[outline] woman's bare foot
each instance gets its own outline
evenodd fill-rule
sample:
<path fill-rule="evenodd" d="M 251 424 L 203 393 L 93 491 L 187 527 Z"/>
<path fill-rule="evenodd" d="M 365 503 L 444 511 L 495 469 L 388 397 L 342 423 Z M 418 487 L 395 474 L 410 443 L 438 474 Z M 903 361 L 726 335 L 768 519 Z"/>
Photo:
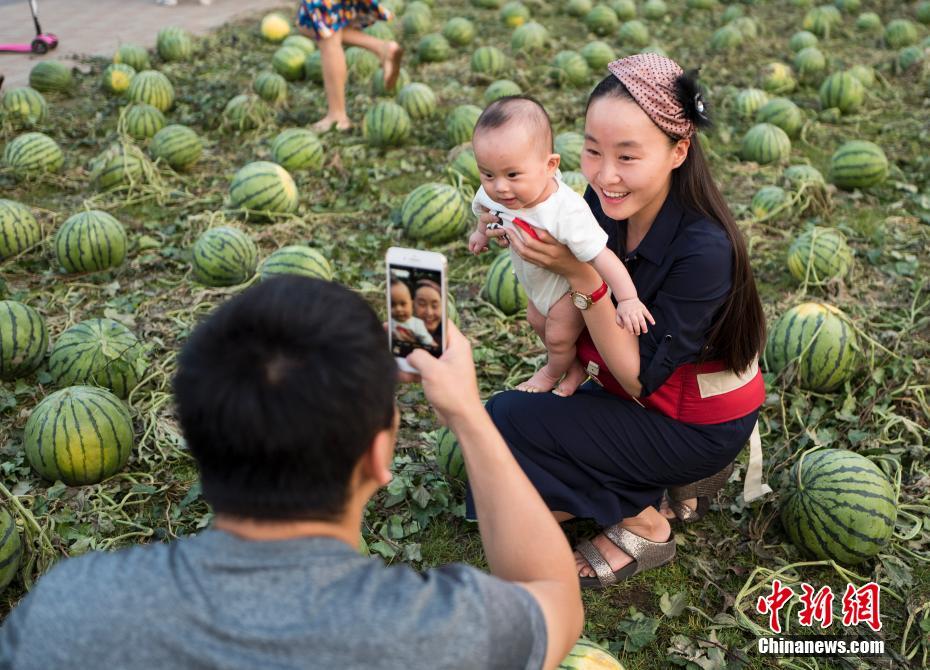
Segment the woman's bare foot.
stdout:
<path fill-rule="evenodd" d="M 672 520 L 676 520 L 677 517 L 671 508 L 667 496 L 663 496 L 659 511 L 666 519 Z M 691 498 L 680 501 L 689 507 L 693 510 L 697 510 L 698 504 L 697 497 Z"/>
<path fill-rule="evenodd" d="M 382 58 L 382 67 L 384 78 L 385 90 L 389 91 L 393 90 L 398 78 L 400 70 L 400 64 L 405 50 L 396 42 L 392 41 L 386 44 Z"/>
<path fill-rule="evenodd" d="M 575 361 L 563 378 L 551 392 L 562 397 L 570 397 L 586 379 L 588 374 L 578 361 Z"/>
<path fill-rule="evenodd" d="M 311 128 L 318 133 L 323 133 L 329 131 L 334 125 L 338 131 L 345 131 L 351 128 L 352 126 L 351 120 L 347 117 L 336 117 L 328 114 L 312 125 Z"/>
<path fill-rule="evenodd" d="M 548 364 L 538 370 L 531 378 L 517 386 L 516 389 L 520 391 L 532 393 L 545 393 L 551 391 L 559 382 L 559 377 L 552 375 L 549 371 Z"/>
<path fill-rule="evenodd" d="M 671 536 L 671 527 L 667 520 L 658 515 L 653 508 L 647 508 L 653 511 L 646 520 L 640 516 L 624 520 L 620 526 L 641 537 L 657 542 L 667 542 Z M 616 572 L 634 560 L 602 533 L 591 540 L 593 544 L 608 563 L 612 571 Z M 580 577 L 595 577 L 596 573 L 583 556 L 577 550 L 574 555 L 578 572 Z"/>

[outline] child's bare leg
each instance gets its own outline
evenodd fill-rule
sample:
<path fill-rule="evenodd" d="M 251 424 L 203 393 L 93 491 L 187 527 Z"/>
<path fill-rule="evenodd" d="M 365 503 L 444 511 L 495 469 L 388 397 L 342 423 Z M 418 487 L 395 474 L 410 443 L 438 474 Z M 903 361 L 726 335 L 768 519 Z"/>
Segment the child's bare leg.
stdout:
<path fill-rule="evenodd" d="M 327 114 L 312 126 L 315 131 L 322 132 L 329 130 L 335 124 L 338 130 L 348 129 L 352 124 L 346 112 L 345 93 L 347 70 L 343 49 L 341 31 L 336 31 L 332 35 L 318 40 L 317 44 L 320 49 L 324 83 L 328 106 Z"/>
<path fill-rule="evenodd" d="M 580 368 L 575 359 L 575 343 L 584 326 L 583 318 L 571 301 L 570 295 L 566 294 L 551 307 L 545 320 L 545 342 L 548 354 L 548 362 L 528 380 L 518 386 L 518 390 L 530 392 L 548 392 L 558 385 L 560 395 L 571 395 L 583 379 L 574 372 L 575 367 Z M 566 373 L 572 373 L 572 379 L 562 379 Z"/>
<path fill-rule="evenodd" d="M 527 307 L 526 309 L 527 319 L 535 332 L 544 344 L 546 340 L 545 334 L 546 322 L 546 316 L 542 315 L 538 308 L 534 305 L 532 301 L 528 301 Z"/>
<path fill-rule="evenodd" d="M 349 45 L 361 47 L 373 52 L 381 61 L 386 90 L 391 90 L 395 85 L 400 68 L 400 64 L 404 51 L 402 47 L 395 41 L 387 41 L 376 38 L 355 28 L 343 28 L 343 42 Z"/>

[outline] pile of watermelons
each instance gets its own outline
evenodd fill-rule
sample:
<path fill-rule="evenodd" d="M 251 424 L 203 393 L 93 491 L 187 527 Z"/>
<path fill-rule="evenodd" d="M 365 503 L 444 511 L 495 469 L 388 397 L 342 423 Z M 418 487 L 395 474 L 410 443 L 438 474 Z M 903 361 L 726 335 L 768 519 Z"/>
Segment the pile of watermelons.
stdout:
<path fill-rule="evenodd" d="M 200 317 L 249 284 L 283 272 L 337 280 L 361 292 L 383 312 L 383 252 L 393 244 L 438 249 L 450 258 L 453 315 L 474 342 L 482 390 L 488 395 L 528 376 L 544 352 L 524 318 L 525 294 L 513 276 L 508 252 L 469 256 L 470 200 L 481 179 L 468 141 L 482 107 L 500 96 L 524 92 L 541 99 L 552 116 L 564 179 L 581 193 L 588 187 L 580 170 L 584 101 L 611 59 L 648 49 L 669 55 L 687 68 L 699 66 L 715 126 L 700 137 L 723 190 L 747 237 L 769 320 L 769 341 L 761 356 L 770 394 L 761 418 L 767 474 L 779 495 L 750 509 L 730 486 L 726 534 L 750 547 L 781 543 L 781 553 L 749 551 L 748 565 L 776 566 L 805 554 L 853 566 L 889 587 L 930 593 L 926 551 L 930 549 L 927 372 L 930 365 L 927 244 L 930 239 L 930 2 L 769 0 L 456 1 L 388 0 L 397 18 L 365 29 L 372 36 L 400 41 L 407 52 L 397 87 L 386 91 L 379 57 L 359 47 L 346 48 L 351 131 L 316 134 L 307 128 L 325 112 L 320 55 L 313 41 L 294 32 L 289 9 L 196 38 L 177 27 L 159 31 L 155 51 L 125 43 L 108 62 L 90 58 L 74 70 L 50 59 L 34 66 L 28 87 L 4 90 L 0 104 L 0 577 L 9 604 L 58 556 L 194 532 L 210 520 L 171 413 L 170 381 L 176 352 Z M 437 430 L 418 392 L 403 390 L 405 446 L 396 468 L 410 487 L 391 490 L 368 511 L 365 537 L 375 552 L 417 560 L 476 558 L 431 553 L 431 528 L 456 523 L 465 469 L 452 434 Z M 625 651 L 623 633 L 606 629 L 594 608 L 588 634 Z M 902 630 L 912 609 L 902 600 L 889 629 Z M 633 654 L 628 667 L 655 667 Z"/>

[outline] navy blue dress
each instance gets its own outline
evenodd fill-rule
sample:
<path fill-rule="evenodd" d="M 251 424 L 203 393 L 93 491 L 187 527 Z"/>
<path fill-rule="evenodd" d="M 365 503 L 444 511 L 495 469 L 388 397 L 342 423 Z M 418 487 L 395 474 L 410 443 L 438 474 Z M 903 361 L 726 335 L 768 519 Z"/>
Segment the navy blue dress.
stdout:
<path fill-rule="evenodd" d="M 701 425 L 681 422 L 605 391 L 593 381 L 587 381 L 568 399 L 549 393 L 501 392 L 490 398 L 485 406 L 514 456 L 551 510 L 567 512 L 578 518 L 590 518 L 607 527 L 640 513 L 648 506 L 658 507 L 666 487 L 689 483 L 718 472 L 735 458 L 749 439 L 759 411 L 721 424 Z M 641 362 L 639 379 L 644 397 L 662 385 L 679 365 L 698 360 L 713 322 L 732 286 L 732 246 L 721 226 L 694 212 L 685 210 L 670 194 L 639 247 L 628 252 L 625 247 L 627 222 L 606 217 L 594 192 L 588 187 L 584 198 L 608 236 L 608 246 L 624 261 L 641 299 L 657 322 L 639 337 Z M 476 518 L 470 489 L 466 498 L 466 516 Z"/>

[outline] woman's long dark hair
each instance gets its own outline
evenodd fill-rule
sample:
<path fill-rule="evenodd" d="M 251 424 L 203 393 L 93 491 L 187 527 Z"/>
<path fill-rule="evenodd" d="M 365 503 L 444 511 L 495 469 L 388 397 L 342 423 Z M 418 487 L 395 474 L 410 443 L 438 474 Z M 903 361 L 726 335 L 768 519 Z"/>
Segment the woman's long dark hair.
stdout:
<path fill-rule="evenodd" d="M 739 372 L 748 368 L 764 348 L 766 333 L 765 317 L 750 264 L 746 241 L 712 176 L 696 133 L 691 138 L 688 154 L 681 166 L 672 171 L 671 193 L 684 208 L 700 213 L 723 228 L 732 244 L 733 252 L 732 288 L 728 297 L 718 311 L 701 358 L 723 360 L 729 369 Z M 612 74 L 602 80 L 590 95 L 586 109 L 598 98 L 611 96 L 636 102 L 622 82 Z M 677 142 L 679 138 L 669 136 L 672 142 Z"/>

